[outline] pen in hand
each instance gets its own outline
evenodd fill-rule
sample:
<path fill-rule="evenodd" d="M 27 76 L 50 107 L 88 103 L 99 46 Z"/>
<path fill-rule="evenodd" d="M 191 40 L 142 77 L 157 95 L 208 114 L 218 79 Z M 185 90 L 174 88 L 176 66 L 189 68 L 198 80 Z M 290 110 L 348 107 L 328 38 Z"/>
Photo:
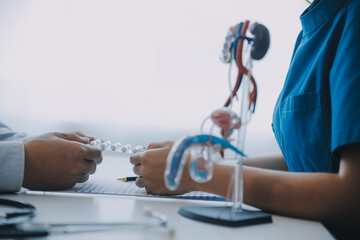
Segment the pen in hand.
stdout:
<path fill-rule="evenodd" d="M 122 182 L 136 181 L 136 179 L 139 177 L 135 176 L 131 176 L 133 177 L 125 177 L 119 178 L 116 180 L 124 181 Z"/>

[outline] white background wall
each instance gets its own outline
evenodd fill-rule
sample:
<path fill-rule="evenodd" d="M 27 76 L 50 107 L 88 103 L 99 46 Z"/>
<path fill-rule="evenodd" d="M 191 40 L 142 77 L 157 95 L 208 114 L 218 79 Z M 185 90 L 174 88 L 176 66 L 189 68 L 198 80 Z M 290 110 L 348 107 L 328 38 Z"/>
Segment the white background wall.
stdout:
<path fill-rule="evenodd" d="M 221 107 L 228 96 L 227 73 L 228 66 L 221 63 L 218 58 L 223 40 L 228 27 L 246 19 L 262 23 L 269 28 L 271 35 L 270 51 L 263 60 L 254 64 L 254 75 L 258 83 L 259 92 L 256 112 L 248 129 L 248 152 L 255 154 L 277 151 L 271 128 L 272 111 L 286 75 L 294 43 L 300 28 L 299 16 L 308 5 L 304 0 L 247 0 L 130 0 L 0 0 L 0 120 L 16 130 L 36 134 L 54 130 L 63 131 L 79 130 L 108 140 L 144 144 L 153 141 L 172 139 L 199 129 L 201 121 L 215 109 Z"/>

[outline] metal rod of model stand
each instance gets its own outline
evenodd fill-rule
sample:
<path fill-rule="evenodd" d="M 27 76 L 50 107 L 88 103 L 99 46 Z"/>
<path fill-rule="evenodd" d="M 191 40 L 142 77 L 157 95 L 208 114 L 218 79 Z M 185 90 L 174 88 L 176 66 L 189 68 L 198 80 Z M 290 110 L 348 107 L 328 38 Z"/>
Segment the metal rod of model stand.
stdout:
<path fill-rule="evenodd" d="M 237 159 L 236 162 L 237 162 L 235 166 L 234 167 L 233 186 L 232 207 L 232 213 L 237 213 L 242 211 L 243 193 L 243 186 L 242 188 L 243 183 L 242 164 L 240 159 Z"/>
<path fill-rule="evenodd" d="M 237 154 L 235 157 L 235 161 L 233 177 L 233 183 L 232 206 L 232 215 L 237 213 L 242 212 L 243 194 L 243 157 Z M 236 142 L 236 146 L 240 151 L 244 152 L 245 141 L 247 125 L 248 118 L 250 114 L 246 106 L 248 105 L 248 101 L 246 101 L 246 94 L 249 82 L 245 78 L 242 85 L 242 90 L 239 115 L 241 119 L 247 122 L 239 128 L 237 132 Z"/>

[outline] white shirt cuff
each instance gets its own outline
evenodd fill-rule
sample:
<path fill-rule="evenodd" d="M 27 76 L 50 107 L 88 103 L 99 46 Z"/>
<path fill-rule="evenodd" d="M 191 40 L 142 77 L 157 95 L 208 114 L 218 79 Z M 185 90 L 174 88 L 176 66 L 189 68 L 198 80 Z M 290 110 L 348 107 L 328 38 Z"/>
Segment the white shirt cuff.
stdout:
<path fill-rule="evenodd" d="M 0 144 L 0 192 L 15 192 L 20 190 L 22 186 L 24 175 L 25 152 L 24 145 L 23 141 L 2 141 Z"/>

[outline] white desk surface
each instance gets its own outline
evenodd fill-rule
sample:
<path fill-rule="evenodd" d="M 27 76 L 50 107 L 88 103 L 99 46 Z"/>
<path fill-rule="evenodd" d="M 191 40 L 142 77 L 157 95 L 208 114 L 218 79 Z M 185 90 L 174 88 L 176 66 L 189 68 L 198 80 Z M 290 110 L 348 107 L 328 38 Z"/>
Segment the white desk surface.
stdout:
<path fill-rule="evenodd" d="M 137 197 L 117 196 L 89 195 L 72 196 L 56 195 L 32 195 L 31 194 L 14 194 L 0 195 L 1 198 L 10 198 L 28 202 L 34 205 L 37 209 L 37 215 L 34 220 L 37 222 L 85 222 L 96 221 L 100 222 L 115 221 L 128 221 L 149 220 L 142 213 L 144 208 L 148 207 L 155 211 L 166 214 L 168 218 L 168 225 L 175 228 L 176 232 L 175 236 L 170 237 L 165 230 L 158 228 L 132 228 L 128 229 L 123 227 L 116 230 L 84 233 L 53 235 L 41 239 L 143 239 L 149 240 L 154 239 L 158 240 L 165 239 L 225 239 L 229 240 L 234 239 L 325 239 L 334 239 L 330 233 L 325 229 L 321 223 L 297 219 L 274 215 L 272 215 L 273 222 L 269 224 L 265 224 L 234 228 L 214 225 L 200 222 L 188 219 L 181 216 L 177 213 L 181 206 L 214 206 L 222 204 L 218 202 L 172 199 L 165 199 Z M 113 153 L 104 153 L 104 162 L 98 168 L 97 174 L 106 174 L 110 175 L 125 176 L 131 174 L 132 167 L 126 159 L 122 159 L 117 155 Z"/>

